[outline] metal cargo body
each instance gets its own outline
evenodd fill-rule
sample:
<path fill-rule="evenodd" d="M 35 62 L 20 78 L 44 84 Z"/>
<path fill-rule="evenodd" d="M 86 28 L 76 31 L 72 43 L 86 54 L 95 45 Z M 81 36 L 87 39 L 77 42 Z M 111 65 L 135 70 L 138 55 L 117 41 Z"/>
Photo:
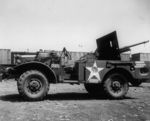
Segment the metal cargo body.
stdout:
<path fill-rule="evenodd" d="M 77 59 L 78 60 L 83 56 L 89 53 L 87 52 L 79 52 L 69 51 L 69 52 L 71 56 L 71 59 L 74 63 Z M 63 51 L 53 51 L 56 52 L 58 56 L 60 56 L 62 52 Z M 53 50 L 44 50 L 45 53 L 46 51 L 46 53 L 51 51 Z"/>
<path fill-rule="evenodd" d="M 9 49 L 0 49 L 0 64 L 11 64 L 11 50 Z"/>
<path fill-rule="evenodd" d="M 150 53 L 137 53 L 132 55 L 132 60 L 135 61 L 150 61 Z"/>

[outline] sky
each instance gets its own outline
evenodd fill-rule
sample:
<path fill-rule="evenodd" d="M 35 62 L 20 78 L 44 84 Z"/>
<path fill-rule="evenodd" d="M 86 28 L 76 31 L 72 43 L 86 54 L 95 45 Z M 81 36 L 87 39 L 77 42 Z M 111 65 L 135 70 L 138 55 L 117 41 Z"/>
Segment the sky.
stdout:
<path fill-rule="evenodd" d="M 115 30 L 117 31 L 118 36 L 119 46 L 122 47 L 132 44 L 148 40 L 150 40 L 150 0 L 0 0 L 0 49 L 10 49 L 13 51 L 36 51 L 40 49 L 47 50 L 62 50 L 63 47 L 65 47 L 70 51 L 83 51 L 90 52 L 96 50 L 96 39 Z M 138 46 L 132 49 L 133 53 L 143 52 L 150 53 L 150 42 L 147 44 Z"/>

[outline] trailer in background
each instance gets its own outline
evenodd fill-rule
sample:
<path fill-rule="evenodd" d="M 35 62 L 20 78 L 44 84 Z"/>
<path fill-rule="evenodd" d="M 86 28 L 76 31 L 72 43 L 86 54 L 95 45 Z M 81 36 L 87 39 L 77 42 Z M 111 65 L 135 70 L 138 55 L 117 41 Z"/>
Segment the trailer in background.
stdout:
<path fill-rule="evenodd" d="M 8 63 L 8 65 L 11 64 L 11 50 L 9 49 L 0 49 L 0 64 L 2 64 L 7 65 Z"/>
<path fill-rule="evenodd" d="M 150 53 L 137 53 L 132 55 L 132 60 L 135 61 L 150 61 Z"/>

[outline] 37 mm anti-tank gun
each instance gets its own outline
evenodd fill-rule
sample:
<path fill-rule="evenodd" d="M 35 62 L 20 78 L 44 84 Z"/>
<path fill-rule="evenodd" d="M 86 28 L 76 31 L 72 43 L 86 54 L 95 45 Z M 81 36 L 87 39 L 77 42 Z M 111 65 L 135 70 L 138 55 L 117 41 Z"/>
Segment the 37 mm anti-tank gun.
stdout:
<path fill-rule="evenodd" d="M 115 30 L 114 32 L 113 32 L 109 34 L 99 38 L 96 40 L 97 44 L 97 48 L 94 53 L 90 53 L 86 55 L 83 57 L 81 57 L 81 60 L 93 59 L 104 60 L 121 60 L 121 56 L 120 54 L 124 52 L 130 51 L 132 47 L 138 46 L 139 45 L 144 44 L 149 42 L 149 40 L 147 41 L 145 41 L 131 45 L 123 47 L 124 48 L 119 48 L 118 40 L 117 38 L 117 34 Z"/>
<path fill-rule="evenodd" d="M 19 94 L 25 98 L 25 99 L 30 100 L 36 101 L 37 100 L 41 100 L 48 94 L 49 90 L 49 85 L 53 83 L 58 83 L 83 84 L 88 92 L 93 95 L 105 94 L 109 97 L 117 99 L 125 97 L 128 91 L 129 86 L 127 85 L 130 83 L 135 84 L 140 81 L 140 82 L 144 82 L 150 78 L 150 70 L 146 66 L 144 62 L 140 63 L 137 63 L 133 61 L 121 61 L 120 57 L 120 53 L 129 50 L 129 48 L 136 45 L 128 46 L 119 50 L 119 48 L 116 31 L 108 34 L 96 40 L 97 44 L 97 48 L 94 54 L 91 57 L 93 58 L 87 58 L 83 60 L 76 61 L 73 66 L 69 66 L 62 63 L 62 59 L 58 59 L 60 61 L 50 61 L 53 63 L 49 65 L 41 62 L 35 61 L 24 63 L 16 66 L 12 68 L 6 70 L 4 74 L 11 75 L 17 82 L 18 90 Z M 56 59 L 53 55 L 51 59 Z M 65 56 L 67 51 L 64 51 Z M 149 71 L 142 71 L 146 69 Z"/>
<path fill-rule="evenodd" d="M 119 48 L 118 39 L 117 40 L 117 35 L 116 31 L 113 32 L 107 35 L 97 39 L 96 42 L 97 40 L 97 48 L 95 52 L 98 59 L 99 60 L 121 60 L 120 54 L 124 52 L 130 51 L 130 48 L 141 44 L 144 44 L 150 41 L 145 41 L 131 45 L 121 48 Z"/>

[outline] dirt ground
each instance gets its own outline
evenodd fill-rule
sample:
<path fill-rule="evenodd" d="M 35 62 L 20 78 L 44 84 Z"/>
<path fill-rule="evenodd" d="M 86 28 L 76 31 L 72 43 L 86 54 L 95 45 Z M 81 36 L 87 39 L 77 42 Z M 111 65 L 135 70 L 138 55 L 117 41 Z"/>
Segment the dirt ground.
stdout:
<path fill-rule="evenodd" d="M 126 98 L 121 100 L 111 100 L 104 97 L 94 97 L 88 94 L 85 89 L 83 85 L 74 85 L 64 84 L 50 85 L 50 89 L 49 94 L 44 101 L 32 102 L 28 102 L 23 100 L 18 94 L 16 83 L 15 81 L 10 80 L 0 83 L 0 121 L 150 121 L 150 84 L 144 83 L 139 87 L 130 87 L 129 91 Z"/>

